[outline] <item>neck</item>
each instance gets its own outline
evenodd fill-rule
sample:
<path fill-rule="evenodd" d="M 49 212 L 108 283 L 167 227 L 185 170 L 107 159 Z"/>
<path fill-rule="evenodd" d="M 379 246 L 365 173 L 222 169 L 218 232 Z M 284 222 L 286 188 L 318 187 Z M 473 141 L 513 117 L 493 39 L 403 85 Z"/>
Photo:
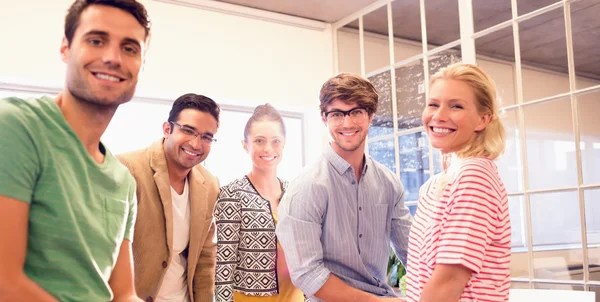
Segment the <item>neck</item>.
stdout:
<path fill-rule="evenodd" d="M 74 131 L 83 144 L 86 149 L 95 160 L 100 163 L 104 161 L 104 156 L 99 149 L 100 139 L 108 126 L 118 106 L 113 107 L 96 105 L 84 101 L 78 100 L 67 91 L 63 91 L 56 99 L 57 104 L 63 115 L 66 121 Z"/>
<path fill-rule="evenodd" d="M 167 164 L 167 169 L 169 177 L 169 181 L 172 188 L 180 194 L 183 192 L 184 184 L 185 186 L 185 181 L 189 174 L 192 169 L 187 169 L 180 167 L 180 165 L 171 159 L 167 154 L 165 149 L 166 147 L 163 141 L 163 150 L 165 153 Z"/>
<path fill-rule="evenodd" d="M 364 155 L 364 141 L 355 151 L 349 151 L 341 149 L 335 142 L 332 142 L 331 145 L 334 151 L 341 157 L 351 165 L 355 172 L 357 176 L 357 180 L 359 179 L 362 172 Z"/>
<path fill-rule="evenodd" d="M 263 170 L 253 166 L 251 172 L 247 175 L 248 177 L 256 188 L 261 190 L 268 191 L 280 189 L 280 185 L 281 186 L 276 174 L 276 169 Z"/>

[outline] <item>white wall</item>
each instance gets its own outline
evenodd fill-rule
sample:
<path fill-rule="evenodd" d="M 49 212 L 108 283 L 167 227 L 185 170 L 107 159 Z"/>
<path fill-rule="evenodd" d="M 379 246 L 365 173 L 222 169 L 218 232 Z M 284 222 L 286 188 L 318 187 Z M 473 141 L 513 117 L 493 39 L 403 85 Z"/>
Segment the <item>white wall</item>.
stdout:
<path fill-rule="evenodd" d="M 323 82 L 333 74 L 331 30 L 314 30 L 211 11 L 146 0 L 142 0 L 148 11 L 153 24 L 151 42 L 136 94 L 138 96 L 160 98 L 174 98 L 189 91 L 207 95 L 220 103 L 250 106 L 268 102 L 280 109 L 307 112 L 308 133 L 319 133 L 319 143 L 306 143 L 308 162 L 321 152 L 324 128 L 318 117 L 318 92 Z M 0 82 L 57 87 L 63 87 L 65 67 L 58 55 L 63 32 L 64 15 L 72 0 L 38 0 L 24 1 L 0 0 Z"/>

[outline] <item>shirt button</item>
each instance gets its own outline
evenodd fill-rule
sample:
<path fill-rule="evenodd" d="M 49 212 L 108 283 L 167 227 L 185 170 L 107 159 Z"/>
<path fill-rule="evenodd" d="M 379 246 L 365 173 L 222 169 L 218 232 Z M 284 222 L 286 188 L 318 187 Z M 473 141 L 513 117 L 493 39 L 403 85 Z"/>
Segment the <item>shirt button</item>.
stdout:
<path fill-rule="evenodd" d="M 359 238 L 362 238 L 362 234 L 359 234 Z"/>
<path fill-rule="evenodd" d="M 352 183 L 353 184 L 357 183 L 353 180 Z"/>
<path fill-rule="evenodd" d="M 162 262 L 162 267 L 165 268 L 167 267 L 167 262 L 165 261 Z"/>
<path fill-rule="evenodd" d="M 359 207 L 359 211 L 362 211 L 362 207 Z"/>

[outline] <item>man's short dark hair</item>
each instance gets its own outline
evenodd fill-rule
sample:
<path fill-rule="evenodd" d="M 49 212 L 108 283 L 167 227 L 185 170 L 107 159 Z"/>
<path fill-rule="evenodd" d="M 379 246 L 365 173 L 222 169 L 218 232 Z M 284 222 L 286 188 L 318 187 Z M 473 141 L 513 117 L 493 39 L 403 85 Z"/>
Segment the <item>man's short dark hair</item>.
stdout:
<path fill-rule="evenodd" d="M 151 25 L 146 9 L 142 4 L 135 0 L 76 0 L 68 10 L 65 20 L 64 34 L 69 44 L 71 43 L 76 30 L 79 24 L 80 16 L 85 9 L 91 5 L 101 5 L 113 7 L 120 9 L 132 15 L 145 30 L 146 35 L 145 38 L 149 36 Z"/>
<path fill-rule="evenodd" d="M 177 122 L 179 118 L 180 112 L 186 109 L 193 109 L 208 113 L 216 119 L 218 128 L 219 124 L 220 106 L 215 102 L 211 99 L 205 96 L 192 93 L 188 93 L 183 95 L 176 99 L 169 114 L 168 122 Z"/>

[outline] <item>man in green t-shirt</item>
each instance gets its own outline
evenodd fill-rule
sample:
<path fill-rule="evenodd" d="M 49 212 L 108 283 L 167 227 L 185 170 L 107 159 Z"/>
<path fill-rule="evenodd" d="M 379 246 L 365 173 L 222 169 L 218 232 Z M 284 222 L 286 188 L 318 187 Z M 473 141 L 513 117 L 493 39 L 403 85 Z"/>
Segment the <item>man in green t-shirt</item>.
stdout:
<path fill-rule="evenodd" d="M 67 65 L 65 88 L 55 99 L 46 97 L 25 100 L 16 98 L 0 99 L 0 301 L 139 301 L 134 290 L 131 245 L 136 214 L 135 181 L 126 168 L 99 141 L 119 105 L 129 101 L 133 96 L 146 49 L 150 26 L 145 8 L 135 0 L 77 0 L 69 9 L 65 21 L 65 34 L 60 50 L 62 59 Z"/>

